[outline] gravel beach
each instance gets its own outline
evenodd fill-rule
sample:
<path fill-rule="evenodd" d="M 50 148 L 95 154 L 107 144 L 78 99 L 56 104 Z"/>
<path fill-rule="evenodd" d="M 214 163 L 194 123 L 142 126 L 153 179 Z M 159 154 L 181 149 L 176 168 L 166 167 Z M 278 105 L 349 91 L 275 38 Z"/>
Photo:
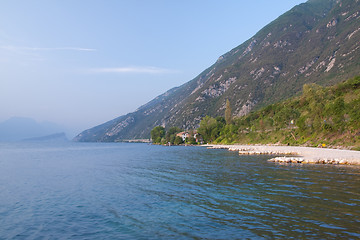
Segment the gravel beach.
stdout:
<path fill-rule="evenodd" d="M 339 164 L 360 165 L 360 151 L 345 150 L 324 148 L 303 147 L 291 146 L 260 145 L 203 145 L 211 149 L 227 149 L 231 151 L 237 151 L 243 155 L 250 155 L 263 154 L 274 155 L 277 156 L 268 160 L 270 161 L 276 162 L 295 163 L 323 164 Z"/>

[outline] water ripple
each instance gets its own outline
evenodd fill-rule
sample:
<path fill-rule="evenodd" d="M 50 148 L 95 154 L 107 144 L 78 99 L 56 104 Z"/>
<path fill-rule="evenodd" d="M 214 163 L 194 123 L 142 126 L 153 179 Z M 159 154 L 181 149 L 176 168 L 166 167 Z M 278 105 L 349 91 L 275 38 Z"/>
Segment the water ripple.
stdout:
<path fill-rule="evenodd" d="M 267 156 L 239 156 L 235 153 L 219 150 L 211 150 L 195 147 L 171 147 L 151 146 L 144 144 L 83 144 L 71 143 L 61 146 L 24 143 L 29 145 L 2 145 L 0 152 L 0 238 L 11 239 L 68 239 L 195 239 L 199 238 L 220 239 L 259 239 L 360 238 L 359 230 L 360 218 L 360 168 L 344 166 L 290 165 L 282 165 L 267 163 Z"/>

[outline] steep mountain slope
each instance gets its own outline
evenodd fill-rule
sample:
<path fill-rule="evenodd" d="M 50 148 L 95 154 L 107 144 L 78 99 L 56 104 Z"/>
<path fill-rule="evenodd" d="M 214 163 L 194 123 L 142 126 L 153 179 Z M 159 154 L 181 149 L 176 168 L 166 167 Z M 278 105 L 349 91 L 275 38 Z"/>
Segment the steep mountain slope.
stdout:
<path fill-rule="evenodd" d="M 252 111 L 271 103 L 277 102 L 299 93 L 305 83 L 317 83 L 323 85 L 331 85 L 359 74 L 360 70 L 360 0 L 309 0 L 308 2 L 298 5 L 259 31 L 254 37 L 220 57 L 217 62 L 194 79 L 183 85 L 168 91 L 133 112 L 81 133 L 73 140 L 80 141 L 115 141 L 123 139 L 148 138 L 153 127 L 159 124 L 166 127 L 177 126 L 184 129 L 197 127 L 202 117 L 206 115 L 215 116 L 224 114 L 226 99 L 230 100 L 234 116 L 242 116 Z"/>
<path fill-rule="evenodd" d="M 211 125 L 202 121 L 197 131 L 202 135 L 204 141 L 208 142 L 215 139 L 215 143 L 229 144 L 234 143 L 249 144 L 283 144 L 313 146 L 327 146 L 336 147 L 340 146 L 360 150 L 360 75 L 346 81 L 329 87 L 322 87 L 316 84 L 308 84 L 304 85 L 302 94 L 285 100 L 278 103 L 272 104 L 239 118 L 237 118 L 230 124 L 225 125 L 221 120 L 212 119 L 216 124 Z"/>

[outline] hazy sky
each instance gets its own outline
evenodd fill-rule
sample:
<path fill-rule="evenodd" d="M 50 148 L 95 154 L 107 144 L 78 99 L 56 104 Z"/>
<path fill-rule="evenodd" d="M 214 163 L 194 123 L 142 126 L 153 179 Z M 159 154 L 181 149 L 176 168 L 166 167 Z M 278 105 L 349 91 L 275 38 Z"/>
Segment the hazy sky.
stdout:
<path fill-rule="evenodd" d="M 0 0 L 0 122 L 14 116 L 30 117 L 38 121 L 51 121 L 75 130 L 81 131 L 132 111 L 169 89 L 182 84 L 192 79 L 216 61 L 218 57 L 247 40 L 268 23 L 304 0 L 180 0 L 56 0 Z"/>

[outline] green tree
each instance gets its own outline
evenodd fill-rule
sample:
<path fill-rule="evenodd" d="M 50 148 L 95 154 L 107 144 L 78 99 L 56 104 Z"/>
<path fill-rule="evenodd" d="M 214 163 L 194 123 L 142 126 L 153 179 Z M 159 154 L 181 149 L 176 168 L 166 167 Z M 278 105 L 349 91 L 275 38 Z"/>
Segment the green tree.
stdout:
<path fill-rule="evenodd" d="M 229 99 L 227 99 L 226 102 L 225 117 L 226 124 L 230 125 L 232 122 L 232 112 Z"/>
<path fill-rule="evenodd" d="M 163 139 L 165 135 L 165 131 L 164 127 L 161 126 L 157 126 L 153 128 L 151 132 L 151 138 L 153 142 L 153 143 L 157 144 L 161 143 L 162 137 Z"/>
<path fill-rule="evenodd" d="M 174 141 L 174 145 L 179 145 L 183 143 L 183 141 L 181 137 L 177 136 L 176 136 Z"/>
<path fill-rule="evenodd" d="M 305 131 L 307 129 L 306 122 L 307 117 L 305 116 L 301 116 L 296 122 L 296 126 L 298 127 L 300 131 Z"/>
<path fill-rule="evenodd" d="M 188 145 L 189 144 L 193 145 L 197 144 L 196 139 L 194 137 L 194 132 L 195 131 L 191 130 L 189 132 L 189 137 L 186 138 L 185 141 Z"/>
<path fill-rule="evenodd" d="M 342 97 L 338 97 L 334 102 L 332 107 L 333 113 L 333 119 L 336 129 L 342 131 L 344 127 L 344 123 L 345 103 L 343 98 Z"/>
<path fill-rule="evenodd" d="M 212 142 L 218 138 L 222 129 L 224 126 L 224 118 L 220 117 L 216 118 L 217 119 L 207 116 L 205 117 L 204 117 L 200 123 L 200 127 L 198 129 L 198 133 L 202 136 L 204 141 L 207 142 Z"/>
<path fill-rule="evenodd" d="M 200 127 L 198 129 L 199 134 L 202 136 L 204 141 L 207 142 L 211 141 L 211 134 L 213 129 L 216 128 L 216 120 L 213 118 L 209 116 L 205 116 L 201 121 L 200 123 Z"/>
<path fill-rule="evenodd" d="M 169 142 L 172 144 L 175 144 L 175 140 L 176 136 L 177 133 L 181 132 L 181 129 L 177 127 L 171 127 L 166 133 L 166 138 L 165 136 L 166 143 L 170 143 Z"/>
<path fill-rule="evenodd" d="M 309 84 L 304 84 L 303 87 L 303 97 L 307 98 L 306 99 L 311 101 L 312 100 L 316 98 L 316 92 L 318 92 L 321 88 L 322 87 L 317 84 L 313 83 Z"/>

